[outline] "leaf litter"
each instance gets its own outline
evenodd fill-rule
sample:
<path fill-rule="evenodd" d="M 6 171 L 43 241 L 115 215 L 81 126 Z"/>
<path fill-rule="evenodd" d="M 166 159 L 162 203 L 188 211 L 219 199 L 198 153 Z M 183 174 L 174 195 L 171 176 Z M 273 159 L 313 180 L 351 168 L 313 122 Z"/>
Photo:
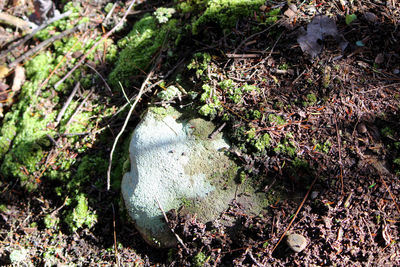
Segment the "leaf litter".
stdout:
<path fill-rule="evenodd" d="M 343 53 L 346 48 L 348 43 L 342 34 L 339 33 L 337 29 L 336 23 L 333 19 L 328 17 L 324 15 L 316 15 L 313 19 L 307 26 L 307 31 L 304 31 L 304 28 L 302 28 L 302 32 L 297 39 L 302 51 L 310 55 L 314 58 L 320 54 L 323 48 L 323 42 L 326 37 L 331 36 L 335 39 Z"/>

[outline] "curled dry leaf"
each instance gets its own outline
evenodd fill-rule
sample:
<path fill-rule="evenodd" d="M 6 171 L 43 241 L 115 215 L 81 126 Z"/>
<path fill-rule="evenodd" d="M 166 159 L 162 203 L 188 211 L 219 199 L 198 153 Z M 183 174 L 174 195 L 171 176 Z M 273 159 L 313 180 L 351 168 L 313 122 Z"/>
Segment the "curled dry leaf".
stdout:
<path fill-rule="evenodd" d="M 17 66 L 15 69 L 13 83 L 12 87 L 12 91 L 14 94 L 18 92 L 21 88 L 23 84 L 25 81 L 25 69 L 21 66 Z"/>
<path fill-rule="evenodd" d="M 288 9 L 284 12 L 284 15 L 288 17 L 288 18 L 292 18 L 296 16 L 297 10 L 297 9 L 296 5 L 292 4 L 290 4 Z"/>
<path fill-rule="evenodd" d="M 387 245 L 391 244 L 392 240 L 389 229 L 389 225 L 387 223 L 382 229 L 382 236 L 385 241 L 386 245 Z"/>
<path fill-rule="evenodd" d="M 57 15 L 59 15 L 59 11 L 56 9 L 55 5 L 52 0 L 34 0 L 33 2 L 35 10 L 35 12 L 29 17 L 30 21 L 31 21 L 39 25 L 45 21 Z"/>
<path fill-rule="evenodd" d="M 338 33 L 335 21 L 331 18 L 321 15 L 316 15 L 313 19 L 307 26 L 307 31 L 302 33 L 297 39 L 302 51 L 310 55 L 314 58 L 321 52 L 323 47 L 321 43 L 326 37 L 330 36 L 334 37 L 343 53 L 348 44 L 343 35 Z"/>

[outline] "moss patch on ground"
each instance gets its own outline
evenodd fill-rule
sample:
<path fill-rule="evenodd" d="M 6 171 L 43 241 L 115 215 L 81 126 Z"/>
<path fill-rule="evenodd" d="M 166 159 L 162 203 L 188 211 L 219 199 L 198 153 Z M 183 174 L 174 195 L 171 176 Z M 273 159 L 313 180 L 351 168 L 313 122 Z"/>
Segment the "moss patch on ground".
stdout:
<path fill-rule="evenodd" d="M 116 90 L 120 90 L 120 82 L 124 88 L 130 88 L 132 85 L 133 79 L 131 78 L 137 75 L 146 75 L 146 73 L 150 67 L 161 47 L 168 44 L 168 40 L 175 40 L 179 34 L 178 21 L 175 19 L 169 19 L 166 23 L 160 24 L 155 16 L 149 15 L 145 15 L 142 19 L 135 23 L 130 33 L 118 42 L 118 47 L 122 49 L 115 66 L 109 77 L 109 84 Z"/>

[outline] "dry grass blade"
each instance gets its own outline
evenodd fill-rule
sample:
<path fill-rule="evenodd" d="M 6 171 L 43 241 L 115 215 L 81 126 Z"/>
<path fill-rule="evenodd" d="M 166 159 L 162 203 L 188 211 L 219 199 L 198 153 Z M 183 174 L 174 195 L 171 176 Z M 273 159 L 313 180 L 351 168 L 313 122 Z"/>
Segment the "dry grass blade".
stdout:
<path fill-rule="evenodd" d="M 114 141 L 110 154 L 109 163 L 107 173 L 107 190 L 111 190 L 110 189 L 111 169 L 112 165 L 113 154 L 117 144 L 120 137 L 124 131 L 130 118 L 132 113 L 144 92 L 145 90 L 146 85 L 150 79 L 153 74 L 155 69 L 158 64 L 158 62 L 157 62 L 147 76 L 144 82 L 143 82 L 139 92 L 134 103 L 131 106 L 129 111 L 122 128 L 121 129 Z"/>

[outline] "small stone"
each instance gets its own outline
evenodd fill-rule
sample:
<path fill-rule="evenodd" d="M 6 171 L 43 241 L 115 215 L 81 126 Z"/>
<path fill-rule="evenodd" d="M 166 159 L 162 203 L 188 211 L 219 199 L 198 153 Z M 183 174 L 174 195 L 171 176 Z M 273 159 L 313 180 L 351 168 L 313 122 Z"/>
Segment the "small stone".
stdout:
<path fill-rule="evenodd" d="M 314 201 L 315 197 L 316 199 L 319 193 L 318 191 L 312 191 L 311 194 L 311 200 L 312 198 Z"/>
<path fill-rule="evenodd" d="M 287 245 L 295 252 L 297 253 L 303 251 L 306 247 L 308 244 L 308 243 L 307 239 L 303 236 L 299 234 L 291 234 L 287 236 L 286 241 Z"/>
<path fill-rule="evenodd" d="M 384 61 L 384 57 L 383 53 L 379 53 L 376 57 L 375 59 L 375 63 L 378 64 L 382 64 Z"/>
<path fill-rule="evenodd" d="M 367 132 L 367 129 L 365 124 L 364 123 L 360 123 L 357 125 L 357 129 L 360 134 L 363 134 Z"/>
<path fill-rule="evenodd" d="M 365 12 L 364 15 L 365 19 L 370 22 L 373 23 L 377 22 L 378 20 L 378 18 L 374 13 L 370 12 Z"/>

